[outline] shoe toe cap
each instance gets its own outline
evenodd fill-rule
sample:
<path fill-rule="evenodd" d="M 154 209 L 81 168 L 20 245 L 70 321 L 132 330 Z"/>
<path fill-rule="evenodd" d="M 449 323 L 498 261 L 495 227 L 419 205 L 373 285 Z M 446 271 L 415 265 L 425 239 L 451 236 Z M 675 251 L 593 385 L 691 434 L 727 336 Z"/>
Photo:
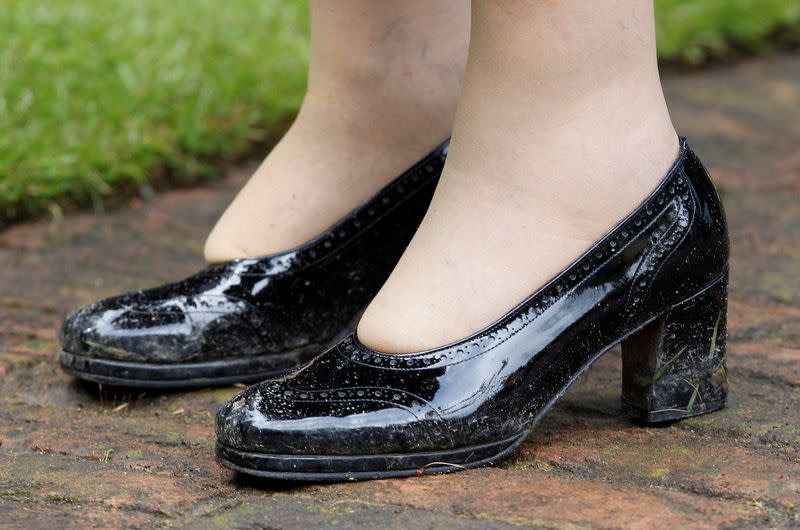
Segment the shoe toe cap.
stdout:
<path fill-rule="evenodd" d="M 98 321 L 102 319 L 102 313 L 104 312 L 99 303 L 96 303 L 70 312 L 65 318 L 62 325 L 60 333 L 60 338 L 63 350 L 72 353 L 84 353 L 88 344 L 96 333 L 96 328 Z"/>
<path fill-rule="evenodd" d="M 72 354 L 121 361 L 141 361 L 148 357 L 147 352 L 156 350 L 160 345 L 153 342 L 152 335 L 148 333 L 148 325 L 152 319 L 145 313 L 136 312 L 111 299 L 95 303 L 72 312 L 65 318 L 61 331 L 61 341 L 63 350 Z"/>
<path fill-rule="evenodd" d="M 118 361 L 163 363 L 211 360 L 234 351 L 240 356 L 263 350 L 259 335 L 242 317 L 247 307 L 227 306 L 221 310 L 210 310 L 194 300 L 172 299 L 157 300 L 148 298 L 145 293 L 136 293 L 101 301 L 72 312 L 65 318 L 61 332 L 61 340 L 64 351 L 77 355 Z"/>
<path fill-rule="evenodd" d="M 216 432 L 218 442 L 229 447 L 244 450 L 256 450 L 270 452 L 281 452 L 277 438 L 284 436 L 291 431 L 297 432 L 299 425 L 290 426 L 289 413 L 297 407 L 276 386 L 262 383 L 247 388 L 228 401 L 217 413 Z"/>
<path fill-rule="evenodd" d="M 219 444 L 237 450 L 273 454 L 313 455 L 336 454 L 367 454 L 406 450 L 431 439 L 431 425 L 436 422 L 424 416 L 423 411 L 414 412 L 404 408 L 363 398 L 339 399 L 336 392 L 304 391 L 285 384 L 285 379 L 257 384 L 245 389 L 223 406 L 217 414 L 216 433 Z"/>

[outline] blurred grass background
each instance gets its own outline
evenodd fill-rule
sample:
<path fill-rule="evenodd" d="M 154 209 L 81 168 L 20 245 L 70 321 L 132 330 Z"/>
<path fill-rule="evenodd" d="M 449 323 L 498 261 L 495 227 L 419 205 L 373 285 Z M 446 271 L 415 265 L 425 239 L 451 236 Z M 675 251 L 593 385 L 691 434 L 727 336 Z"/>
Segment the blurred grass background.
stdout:
<path fill-rule="evenodd" d="M 49 210 L 54 217 L 60 216 L 63 207 L 90 206 L 100 210 L 107 198 L 130 195 L 145 185 L 180 185 L 215 176 L 221 164 L 244 155 L 281 132 L 301 101 L 305 82 L 308 24 L 305 2 L 298 0 L 135 0 L 2 0 L 0 7 L 0 226 Z M 701 65 L 709 59 L 744 52 L 769 51 L 776 39 L 800 35 L 800 2 L 796 0 L 656 0 L 660 58 L 671 63 Z"/>
<path fill-rule="evenodd" d="M 796 45 L 800 42 L 800 0 L 655 0 L 659 56 L 664 60 L 691 65 L 700 65 L 708 60 L 746 53 L 768 52 L 777 46 Z"/>

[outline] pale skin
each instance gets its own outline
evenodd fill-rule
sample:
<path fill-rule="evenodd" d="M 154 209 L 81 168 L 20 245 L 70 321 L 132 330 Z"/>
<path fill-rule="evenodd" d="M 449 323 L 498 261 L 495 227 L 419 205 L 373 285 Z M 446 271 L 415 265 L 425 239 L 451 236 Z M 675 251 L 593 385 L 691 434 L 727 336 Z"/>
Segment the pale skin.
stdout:
<path fill-rule="evenodd" d="M 401 354 L 429 349 L 459 340 L 493 323 L 574 260 L 645 198 L 667 172 L 678 152 L 678 140 L 665 103 L 656 63 L 653 0 L 605 0 L 601 3 L 582 0 L 475 0 L 471 6 L 471 26 L 468 62 L 454 123 L 451 149 L 434 200 L 418 232 L 386 284 L 366 310 L 356 330 L 359 340 L 375 350 Z M 353 4 L 384 13 L 395 8 L 396 2 L 342 2 L 312 2 L 312 22 L 322 6 L 348 7 Z M 470 10 L 468 1 L 448 3 L 452 15 Z M 243 194 L 284 192 L 268 187 L 243 190 Z M 358 185 L 365 199 L 378 179 L 369 176 L 372 186 Z M 421 40 L 432 42 L 444 37 L 435 29 Z M 415 8 L 423 11 L 445 3 L 421 2 Z M 460 41 L 466 37 L 450 29 L 446 38 Z M 406 165 L 414 161 L 413 147 L 404 152 Z M 260 214 L 274 203 L 260 199 Z M 346 208 L 315 233 L 346 213 Z M 382 128 L 381 123 L 371 119 L 371 128 Z M 312 23 L 312 50 L 317 36 Z M 251 251 L 262 247 L 238 244 Z"/>
<path fill-rule="evenodd" d="M 307 93 L 295 122 L 257 170 L 214 227 L 205 245 L 205 258 L 212 263 L 282 251 L 304 243 L 325 230 L 450 136 L 467 56 L 470 18 L 468 1 L 459 0 L 309 0 L 312 33 Z"/>

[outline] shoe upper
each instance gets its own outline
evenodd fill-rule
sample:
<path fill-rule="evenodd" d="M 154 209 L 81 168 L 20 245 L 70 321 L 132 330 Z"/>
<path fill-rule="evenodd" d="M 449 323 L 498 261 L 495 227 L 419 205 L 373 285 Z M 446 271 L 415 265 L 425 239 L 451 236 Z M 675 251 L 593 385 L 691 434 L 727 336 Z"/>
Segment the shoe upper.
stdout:
<path fill-rule="evenodd" d="M 432 451 L 459 448 L 509 439 L 527 431 L 573 379 L 599 355 L 676 304 L 694 295 L 726 273 L 729 253 L 728 235 L 721 204 L 704 168 L 683 139 L 679 159 L 660 185 L 640 206 L 562 273 L 489 327 L 465 339 L 443 347 L 407 355 L 386 354 L 368 349 L 353 334 L 294 373 L 249 387 L 230 400 L 217 414 L 218 444 L 238 450 L 280 454 L 359 455 Z"/>
<path fill-rule="evenodd" d="M 448 146 L 447 141 L 327 231 L 306 244 L 286 252 L 213 265 L 181 281 L 152 289 L 120 295 L 91 304 L 68 315 L 62 327 L 61 339 L 64 352 L 119 361 L 165 363 L 209 361 L 264 354 L 297 352 L 295 362 L 319 353 L 327 345 L 346 334 L 356 318 L 386 280 L 425 214 L 443 165 Z"/>

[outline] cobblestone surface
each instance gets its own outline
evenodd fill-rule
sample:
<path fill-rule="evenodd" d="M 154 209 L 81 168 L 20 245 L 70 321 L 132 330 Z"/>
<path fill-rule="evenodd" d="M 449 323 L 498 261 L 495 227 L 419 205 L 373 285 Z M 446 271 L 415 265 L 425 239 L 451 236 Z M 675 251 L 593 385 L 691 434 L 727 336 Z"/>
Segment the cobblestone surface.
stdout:
<path fill-rule="evenodd" d="M 694 75 L 669 77 L 666 84 L 675 120 L 710 167 L 724 197 L 732 228 L 733 250 L 729 346 L 730 404 L 724 411 L 659 428 L 640 428 L 619 412 L 620 362 L 618 351 L 607 355 L 575 385 L 512 459 L 497 466 L 446 476 L 318 486 L 289 485 L 241 480 L 213 463 L 212 417 L 215 409 L 238 389 L 234 387 L 168 394 L 115 394 L 76 382 L 58 370 L 56 329 L 67 310 L 100 297 L 175 279 L 200 267 L 205 232 L 247 174 L 248 168 L 237 170 L 217 186 L 166 193 L 146 202 L 135 200 L 124 210 L 102 215 L 75 214 L 56 224 L 46 221 L 15 226 L 0 237 L 0 528 L 180 527 L 297 528 L 493 528 L 532 527 L 553 528 L 800 527 L 800 201 L 800 58 L 780 57 Z"/>

